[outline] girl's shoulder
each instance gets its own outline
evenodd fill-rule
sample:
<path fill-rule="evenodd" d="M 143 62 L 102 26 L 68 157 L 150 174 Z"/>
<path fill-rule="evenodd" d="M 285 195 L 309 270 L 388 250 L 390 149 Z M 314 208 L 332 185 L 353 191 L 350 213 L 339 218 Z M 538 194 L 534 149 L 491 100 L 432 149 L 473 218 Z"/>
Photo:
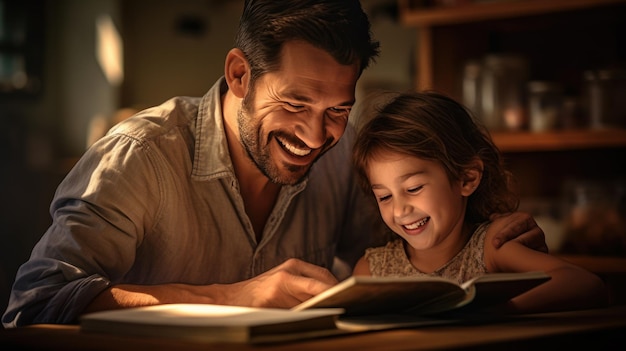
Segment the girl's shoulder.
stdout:
<path fill-rule="evenodd" d="M 365 257 L 369 263 L 370 271 L 373 276 L 402 276 L 420 274 L 412 265 L 405 252 L 403 239 L 394 239 L 381 246 L 370 248 L 366 250 Z"/>
<path fill-rule="evenodd" d="M 365 253 L 365 257 L 369 259 L 383 259 L 391 257 L 407 257 L 404 248 L 404 243 L 403 239 L 394 239 L 389 241 L 383 245 L 369 248 L 366 249 Z"/>

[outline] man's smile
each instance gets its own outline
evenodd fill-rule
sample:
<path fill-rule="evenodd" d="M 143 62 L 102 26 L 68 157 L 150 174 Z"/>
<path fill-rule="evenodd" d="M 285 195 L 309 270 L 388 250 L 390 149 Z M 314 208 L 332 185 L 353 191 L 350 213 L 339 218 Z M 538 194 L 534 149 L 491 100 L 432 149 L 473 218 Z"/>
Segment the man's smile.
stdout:
<path fill-rule="evenodd" d="M 277 136 L 276 139 L 281 146 L 285 149 L 291 153 L 296 156 L 305 156 L 309 155 L 312 151 L 312 149 L 310 148 L 305 148 L 299 147 L 289 142 L 283 138 Z"/>

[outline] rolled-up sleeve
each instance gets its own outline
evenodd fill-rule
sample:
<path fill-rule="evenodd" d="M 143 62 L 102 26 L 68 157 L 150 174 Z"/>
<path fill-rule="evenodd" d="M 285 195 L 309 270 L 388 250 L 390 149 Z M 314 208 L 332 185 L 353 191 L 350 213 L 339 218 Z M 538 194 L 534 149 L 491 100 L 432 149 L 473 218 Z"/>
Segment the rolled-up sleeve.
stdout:
<path fill-rule="evenodd" d="M 13 287 L 11 302 L 3 318 L 3 323 L 6 328 L 16 327 L 24 324 L 39 323 L 73 323 L 95 296 L 108 287 L 109 281 L 104 277 L 97 275 L 85 276 L 85 273 L 70 265 L 56 260 L 46 259 L 34 259 L 21 266 L 18 275 L 22 278 L 17 280 Z"/>
<path fill-rule="evenodd" d="M 3 325 L 8 328 L 37 323 L 75 323 L 79 316 L 93 299 L 113 282 L 120 280 L 133 264 L 136 249 L 141 243 L 145 228 L 149 228 L 159 207 L 159 173 L 154 166 L 154 158 L 147 147 L 133 138 L 123 135 L 112 135 L 101 140 L 88 151 L 58 187 L 51 205 L 52 224 L 32 251 L 30 259 L 18 269 L 7 309 L 2 318 Z"/>

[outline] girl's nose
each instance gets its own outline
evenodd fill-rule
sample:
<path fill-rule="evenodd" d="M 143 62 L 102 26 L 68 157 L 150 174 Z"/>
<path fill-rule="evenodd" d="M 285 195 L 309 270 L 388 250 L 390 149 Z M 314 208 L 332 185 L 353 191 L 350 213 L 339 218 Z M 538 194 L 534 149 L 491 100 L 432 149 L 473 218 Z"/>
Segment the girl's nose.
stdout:
<path fill-rule="evenodd" d="M 397 218 L 401 218 L 411 212 L 412 207 L 408 201 L 406 201 L 405 197 L 401 196 L 395 196 L 394 199 L 393 209 L 394 211 L 394 217 Z"/>

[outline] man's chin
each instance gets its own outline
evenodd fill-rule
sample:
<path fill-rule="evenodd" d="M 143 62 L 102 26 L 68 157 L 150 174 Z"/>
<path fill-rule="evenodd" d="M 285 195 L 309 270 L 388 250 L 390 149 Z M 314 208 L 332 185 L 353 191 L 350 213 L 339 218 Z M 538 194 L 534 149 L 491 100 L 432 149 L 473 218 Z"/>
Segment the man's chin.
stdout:
<path fill-rule="evenodd" d="M 300 166 L 295 167 L 295 166 L 288 167 L 282 171 L 280 175 L 270 178 L 273 183 L 281 185 L 296 185 L 304 181 L 307 177 L 310 171 L 311 166 L 310 165 L 306 167 Z"/>

